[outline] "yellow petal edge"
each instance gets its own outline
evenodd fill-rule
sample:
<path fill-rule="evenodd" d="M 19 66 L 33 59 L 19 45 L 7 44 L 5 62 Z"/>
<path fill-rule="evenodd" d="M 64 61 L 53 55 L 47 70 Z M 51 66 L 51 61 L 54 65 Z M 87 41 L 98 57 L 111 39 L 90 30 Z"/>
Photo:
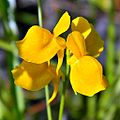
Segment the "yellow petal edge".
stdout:
<path fill-rule="evenodd" d="M 67 11 L 62 15 L 62 16 L 56 25 L 53 31 L 54 37 L 57 37 L 61 34 L 68 30 L 68 29 L 70 25 L 70 17 Z"/>
<path fill-rule="evenodd" d="M 72 26 L 71 24 L 72 30 L 73 31 L 79 31 L 84 37 L 84 39 L 86 39 L 88 35 L 89 35 L 91 31 L 91 27 L 89 23 L 85 18 L 81 17 L 78 17 L 73 20 L 72 21 Z"/>

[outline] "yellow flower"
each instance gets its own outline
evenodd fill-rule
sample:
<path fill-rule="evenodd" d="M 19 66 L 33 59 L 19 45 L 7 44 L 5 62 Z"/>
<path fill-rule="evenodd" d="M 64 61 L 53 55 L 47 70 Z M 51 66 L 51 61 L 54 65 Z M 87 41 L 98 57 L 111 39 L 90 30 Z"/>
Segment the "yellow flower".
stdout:
<path fill-rule="evenodd" d="M 67 47 L 73 55 L 72 55 L 68 61 L 68 64 L 69 62 L 71 68 L 70 75 L 70 81 L 73 89 L 76 94 L 79 93 L 88 96 L 92 96 L 96 93 L 100 91 L 105 89 L 107 87 L 107 83 L 103 75 L 102 74 L 103 72 L 101 64 L 94 58 L 98 56 L 99 56 L 102 51 L 103 51 L 103 47 L 104 43 L 97 32 L 95 30 L 91 24 L 85 19 L 82 17 L 78 17 L 72 21 L 72 30 L 73 32 L 68 35 L 67 40 L 67 44 L 66 42 Z"/>
<path fill-rule="evenodd" d="M 58 74 L 63 61 L 64 54 L 64 50 L 66 47 L 70 50 L 73 55 L 70 58 L 68 62 L 69 63 L 71 67 L 70 76 L 70 81 L 73 89 L 75 93 L 80 93 L 84 95 L 91 96 L 100 91 L 105 89 L 107 87 L 107 83 L 103 75 L 101 74 L 103 73 L 101 64 L 94 57 L 98 57 L 103 50 L 103 47 L 104 43 L 92 25 L 88 23 L 88 21 L 82 17 L 78 17 L 72 21 L 72 30 L 73 32 L 69 34 L 67 38 L 67 42 L 65 42 L 64 38 L 58 36 L 61 34 L 65 32 L 69 28 L 70 22 L 70 18 L 69 13 L 65 12 L 60 19 L 55 27 L 53 31 L 53 34 L 49 31 L 46 29 L 36 25 L 31 27 L 28 31 L 26 35 L 23 39 L 23 40 L 17 42 L 17 44 L 19 55 L 23 60 L 23 61 L 19 66 L 12 70 L 12 73 L 15 80 L 15 84 L 24 88 L 28 90 L 34 91 L 42 89 L 52 81 L 54 88 L 54 90 L 52 96 L 49 100 L 49 103 L 56 97 L 58 89 L 60 74 Z M 49 62 L 57 53 L 58 58 L 58 62 L 56 70 L 55 69 Z"/>
<path fill-rule="evenodd" d="M 54 90 L 52 96 L 49 100 L 48 102 L 50 103 L 56 96 L 57 94 L 59 82 L 59 76 L 56 75 L 56 72 L 53 66 L 51 65 L 49 65 L 49 67 L 47 62 L 40 64 L 36 64 L 27 62 L 23 60 L 23 62 L 17 67 L 12 70 L 12 73 L 15 80 L 14 83 L 19 86 L 28 90 L 35 91 L 39 90 L 43 88 L 47 85 L 52 81 L 52 82 L 54 86 Z"/>
<path fill-rule="evenodd" d="M 46 29 L 36 25 L 31 27 L 28 31 L 26 35 L 23 39 L 23 40 L 17 42 L 17 44 L 19 55 L 23 60 L 23 62 L 17 67 L 13 70 L 12 71 L 13 76 L 15 80 L 15 84 L 24 88 L 28 90 L 34 91 L 39 90 L 43 88 L 47 85 L 52 81 L 54 88 L 54 90 L 52 96 L 49 100 L 48 102 L 50 103 L 56 96 L 58 90 L 59 80 L 59 75 L 58 73 L 63 61 L 64 54 L 64 50 L 66 46 L 65 41 L 62 37 L 59 37 L 59 35 L 66 31 L 69 27 L 70 23 L 70 17 L 68 13 L 66 12 L 65 12 L 60 19 L 55 27 L 53 31 L 53 34 L 49 31 Z M 56 72 L 52 65 L 48 65 L 48 61 L 53 58 L 57 53 L 58 58 L 58 62 Z"/>
<path fill-rule="evenodd" d="M 28 31 L 26 35 L 23 39 L 23 40 L 17 42 L 17 44 L 19 55 L 22 58 L 26 61 L 31 62 L 36 64 L 40 64 L 49 61 L 57 54 L 58 58 L 57 72 L 57 74 L 62 64 L 64 55 L 64 51 L 65 47 L 66 47 L 64 38 L 58 36 L 63 33 L 69 28 L 70 22 L 70 17 L 68 13 L 66 12 L 65 12 L 60 19 L 55 27 L 53 31 L 53 34 L 49 31 L 46 29 L 36 25 L 31 27 Z"/>

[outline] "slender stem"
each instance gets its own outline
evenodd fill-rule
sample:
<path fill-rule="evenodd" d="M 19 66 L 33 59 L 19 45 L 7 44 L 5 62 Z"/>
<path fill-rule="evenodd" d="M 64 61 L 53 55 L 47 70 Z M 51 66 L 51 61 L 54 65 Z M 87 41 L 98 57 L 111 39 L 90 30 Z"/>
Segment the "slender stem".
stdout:
<path fill-rule="evenodd" d="M 41 0 L 38 0 L 38 21 L 40 26 L 42 27 L 42 13 L 41 4 Z"/>
<path fill-rule="evenodd" d="M 87 119 L 93 120 L 92 119 L 94 120 L 96 116 L 96 102 L 97 96 L 92 96 L 94 97 L 87 98 Z"/>
<path fill-rule="evenodd" d="M 109 11 L 108 14 L 109 21 L 107 22 L 109 22 L 108 27 L 108 31 L 107 29 L 108 35 L 108 40 L 107 47 L 107 51 L 106 66 L 106 74 L 110 84 L 112 84 L 114 81 L 115 76 L 114 73 L 114 69 L 115 65 L 114 67 L 115 57 L 115 29 L 114 16 L 115 12 L 114 11 L 114 0 L 111 0 L 111 6 Z"/>
<path fill-rule="evenodd" d="M 49 90 L 47 85 L 45 88 L 46 101 L 46 105 L 47 109 L 48 120 L 52 120 L 52 117 L 50 104 L 48 104 L 49 96 Z"/>
<path fill-rule="evenodd" d="M 60 103 L 59 116 L 59 120 L 62 120 L 63 113 L 65 100 L 65 92 L 62 92 L 62 94 L 61 98 Z M 63 83 L 63 89 L 64 89 L 65 80 Z M 63 91 L 64 90 L 62 90 L 62 91 Z"/>
<path fill-rule="evenodd" d="M 60 103 L 59 116 L 59 120 L 62 120 L 63 113 L 64 109 L 65 99 L 65 95 L 67 83 L 67 81 L 69 73 L 69 65 L 67 64 L 67 60 L 68 60 L 70 55 L 68 49 L 66 51 L 66 71 L 65 80 L 63 80 L 63 86 L 61 98 Z"/>
<path fill-rule="evenodd" d="M 49 96 L 49 90 L 47 85 L 45 88 L 45 90 L 46 102 L 47 112 L 48 120 L 52 120 L 52 116 L 50 104 L 48 104 Z M 38 21 L 40 26 L 42 27 L 42 15 L 41 2 L 42 1 L 38 0 Z"/>

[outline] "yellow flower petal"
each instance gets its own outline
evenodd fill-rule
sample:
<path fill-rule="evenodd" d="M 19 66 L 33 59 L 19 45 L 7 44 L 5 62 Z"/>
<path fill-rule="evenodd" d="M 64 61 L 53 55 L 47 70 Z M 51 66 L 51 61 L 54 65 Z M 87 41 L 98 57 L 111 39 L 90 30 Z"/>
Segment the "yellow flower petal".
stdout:
<path fill-rule="evenodd" d="M 54 90 L 50 99 L 48 100 L 48 104 L 52 102 L 55 98 L 57 95 L 59 83 L 59 80 L 57 79 L 56 79 L 52 80 L 52 81 L 54 88 Z"/>
<path fill-rule="evenodd" d="M 85 18 L 82 17 L 78 17 L 73 20 L 72 21 L 72 26 L 71 24 L 72 28 L 72 31 L 79 31 L 81 34 L 82 32 L 82 34 L 84 37 L 84 39 L 87 38 L 87 37 L 91 31 L 91 27 L 89 23 Z"/>
<path fill-rule="evenodd" d="M 22 41 L 18 41 L 17 44 L 18 49 L 20 57 L 24 59 L 26 61 L 39 64 L 48 61 L 57 54 L 58 51 L 64 46 L 63 43 L 65 44 L 65 43 L 64 39 L 63 39 L 59 37 L 54 39 L 52 34 L 47 30 L 38 26 L 34 26 L 30 28 L 27 33 L 25 37 Z"/>
<path fill-rule="evenodd" d="M 54 35 L 54 37 L 57 37 L 64 32 L 67 31 L 70 25 L 70 17 L 68 13 L 69 12 L 65 12 L 60 19 L 55 27 L 53 31 Z"/>
<path fill-rule="evenodd" d="M 60 49 L 57 53 L 58 58 L 58 62 L 56 70 L 57 76 L 59 72 L 59 70 L 61 67 L 63 62 L 64 54 L 64 50 L 66 47 L 65 39 L 64 39 L 61 37 L 56 37 L 58 38 L 54 38 L 59 46 L 60 46 Z"/>
<path fill-rule="evenodd" d="M 104 48 L 104 42 L 101 38 L 99 34 L 95 31 L 94 27 L 91 25 L 92 31 L 91 32 L 85 40 L 87 54 L 91 56 L 98 57 L 103 50 Z"/>
<path fill-rule="evenodd" d="M 39 64 L 35 64 L 24 61 L 20 64 L 21 65 L 12 70 L 13 78 L 14 76 L 15 81 L 14 81 L 16 85 L 21 86 L 21 87 L 26 89 L 29 90 L 34 91 L 39 90 L 45 87 L 54 77 L 54 76 L 51 70 L 50 71 L 47 63 Z"/>
<path fill-rule="evenodd" d="M 57 54 L 58 58 L 58 62 L 56 70 L 57 76 L 59 72 L 59 70 L 61 67 L 63 62 L 64 54 L 64 50 L 59 50 Z"/>
<path fill-rule="evenodd" d="M 66 45 L 69 50 L 78 58 L 79 58 L 84 55 L 86 54 L 86 49 L 84 39 L 81 33 L 77 31 L 73 31 L 75 32 L 70 33 L 67 38 L 67 42 Z"/>
<path fill-rule="evenodd" d="M 76 92 L 77 92 L 84 95 L 88 96 L 92 96 L 98 92 L 104 90 L 106 88 L 107 84 L 105 80 L 103 78 L 102 71 L 102 67 L 100 63 L 94 58 L 89 56 L 84 56 L 82 57 L 77 61 L 73 64 L 71 65 L 70 80 L 72 87 L 76 94 Z"/>

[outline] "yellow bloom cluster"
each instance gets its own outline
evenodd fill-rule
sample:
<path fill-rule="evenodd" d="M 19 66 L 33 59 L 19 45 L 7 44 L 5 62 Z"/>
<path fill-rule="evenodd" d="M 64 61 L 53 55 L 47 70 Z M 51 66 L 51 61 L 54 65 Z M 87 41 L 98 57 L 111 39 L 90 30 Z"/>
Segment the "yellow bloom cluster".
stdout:
<path fill-rule="evenodd" d="M 64 38 L 58 36 L 66 31 L 67 31 L 70 25 L 70 17 L 67 11 L 62 16 L 53 30 L 53 33 L 52 33 L 46 29 L 36 25 L 31 27 L 24 38 L 16 43 L 18 49 L 19 55 L 23 60 L 23 62 L 17 67 L 12 70 L 12 73 L 15 80 L 15 84 L 24 88 L 28 90 L 34 91 L 42 89 L 52 81 L 54 88 L 54 90 L 52 96 L 49 100 L 49 103 L 56 97 L 58 89 L 60 76 L 59 73 L 59 69 L 60 69 L 63 62 L 64 55 L 64 51 L 65 49 L 69 49 L 69 50 L 72 54 L 68 62 L 71 68 L 70 73 L 70 81 L 73 89 L 75 93 L 79 93 L 87 96 L 91 96 L 100 91 L 105 89 L 107 87 L 107 83 L 102 74 L 102 67 L 95 57 L 99 56 L 103 49 L 104 42 L 101 39 L 99 35 L 95 30 L 93 26 L 84 18 L 82 17 L 78 17 L 73 20 L 71 25 L 72 27 L 72 32 L 68 35 L 66 43 Z M 57 53 L 58 58 L 58 62 L 56 70 L 51 64 L 48 64 L 49 62 Z"/>

